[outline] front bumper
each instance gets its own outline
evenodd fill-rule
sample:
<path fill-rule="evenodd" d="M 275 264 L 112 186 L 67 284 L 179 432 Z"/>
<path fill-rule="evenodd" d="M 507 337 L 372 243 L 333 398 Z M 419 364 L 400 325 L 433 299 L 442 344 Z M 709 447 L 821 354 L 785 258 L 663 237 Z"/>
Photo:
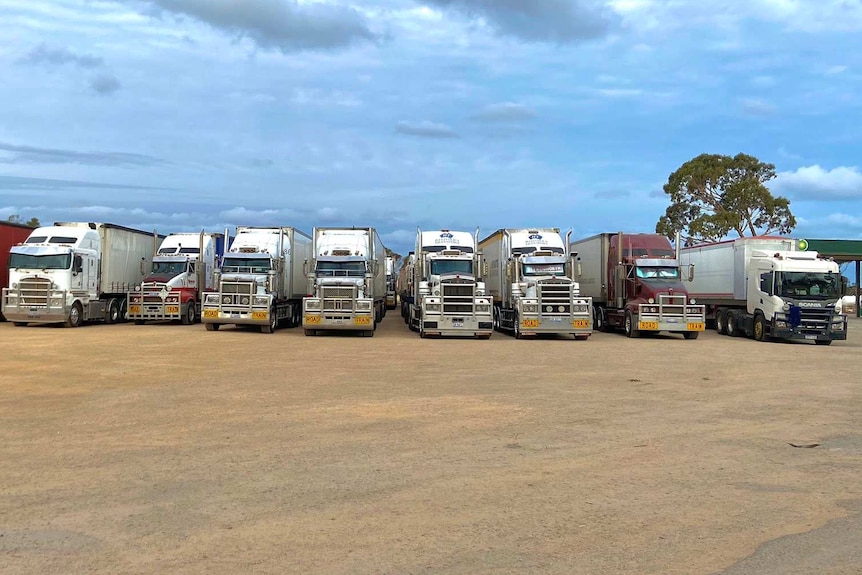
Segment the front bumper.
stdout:
<path fill-rule="evenodd" d="M 203 306 L 201 317 L 202 324 L 218 324 L 251 325 L 265 326 L 270 324 L 269 310 L 269 306 L 253 307 L 244 307 L 240 308 L 232 307 Z"/>
<path fill-rule="evenodd" d="M 322 330 L 365 331 L 374 329 L 374 316 L 370 313 L 358 313 L 338 312 L 334 313 L 317 311 L 305 311 L 303 315 L 303 320 L 302 324 L 304 329 L 317 330 Z"/>
<path fill-rule="evenodd" d="M 830 317 L 825 325 L 819 322 L 803 319 L 799 326 L 790 326 L 788 321 L 781 317 L 773 320 L 770 335 L 777 339 L 811 341 L 841 341 L 847 339 L 847 318 L 843 316 Z"/>
<path fill-rule="evenodd" d="M 588 316 L 583 317 L 569 316 L 542 316 L 532 317 L 528 315 L 520 318 L 520 331 L 523 335 L 544 334 L 573 335 L 577 336 L 582 335 L 591 335 L 593 331 L 593 325 L 592 318 Z"/>
<path fill-rule="evenodd" d="M 490 314 L 486 316 L 476 316 L 470 317 L 433 315 L 429 314 L 423 314 L 422 329 L 425 334 L 453 337 L 461 337 L 490 336 L 493 331 L 493 323 Z"/>
<path fill-rule="evenodd" d="M 180 320 L 182 317 L 182 303 L 178 300 L 148 301 L 130 292 L 129 297 L 126 318 L 131 321 L 157 321 Z"/>
<path fill-rule="evenodd" d="M 636 328 L 638 331 L 657 332 L 663 331 L 674 332 L 696 332 L 705 331 L 705 306 L 685 303 L 676 305 L 668 304 L 640 304 L 639 309 Z"/>
<path fill-rule="evenodd" d="M 4 288 L 2 292 L 2 312 L 7 321 L 33 323 L 64 323 L 68 317 L 69 309 L 66 305 L 66 292 L 58 292 L 54 291 L 48 292 L 38 305 L 25 303 L 26 298 L 10 288 Z"/>

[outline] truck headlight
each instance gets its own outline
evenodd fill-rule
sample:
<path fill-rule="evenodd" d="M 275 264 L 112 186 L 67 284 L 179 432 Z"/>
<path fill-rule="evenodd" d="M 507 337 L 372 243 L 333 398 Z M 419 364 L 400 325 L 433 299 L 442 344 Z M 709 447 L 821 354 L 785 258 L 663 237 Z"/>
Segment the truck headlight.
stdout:
<path fill-rule="evenodd" d="M 691 298 L 689 301 L 690 304 L 692 305 L 696 304 L 696 300 L 695 298 Z"/>
<path fill-rule="evenodd" d="M 538 312 L 538 305 L 534 304 L 526 304 L 522 306 L 523 312 L 526 313 L 534 314 Z"/>
<path fill-rule="evenodd" d="M 205 297 L 205 303 L 208 305 L 217 305 L 219 301 L 219 297 L 218 294 L 207 294 Z"/>
<path fill-rule="evenodd" d="M 356 304 L 356 309 L 358 310 L 369 311 L 371 308 L 371 302 L 367 301 L 358 301 Z"/>
<path fill-rule="evenodd" d="M 319 299 L 307 299 L 305 303 L 306 309 L 311 310 L 320 310 L 320 307 L 321 303 Z"/>
<path fill-rule="evenodd" d="M 687 308 L 686 311 L 686 313 L 691 315 L 694 314 L 698 314 L 700 313 L 699 308 Z"/>
<path fill-rule="evenodd" d="M 254 305 L 259 306 L 263 305 L 267 305 L 269 302 L 269 298 L 264 296 L 255 296 L 254 301 Z"/>
<path fill-rule="evenodd" d="M 587 313 L 588 311 L 588 306 L 584 305 L 574 305 L 572 308 L 574 313 Z"/>
<path fill-rule="evenodd" d="M 249 305 L 250 303 L 250 298 L 247 296 L 245 296 L 241 298 L 240 303 L 243 305 Z"/>
<path fill-rule="evenodd" d="M 488 313 L 490 310 L 490 306 L 486 304 L 479 304 L 481 305 L 476 305 L 476 311 L 479 313 Z"/>
<path fill-rule="evenodd" d="M 225 304 L 230 304 L 232 300 L 231 301 L 231 296 L 227 295 L 224 295 L 222 298 L 222 302 Z"/>
<path fill-rule="evenodd" d="M 438 313 L 440 312 L 440 304 L 426 304 L 425 308 L 427 312 L 431 312 Z"/>
<path fill-rule="evenodd" d="M 62 298 L 58 297 L 52 297 L 50 300 L 50 305 L 53 307 L 57 307 L 62 305 Z"/>
<path fill-rule="evenodd" d="M 787 322 L 784 320 L 775 320 L 775 327 L 778 328 L 787 328 Z"/>
<path fill-rule="evenodd" d="M 833 322 L 831 325 L 831 330 L 834 331 L 842 331 L 844 328 L 844 322 Z"/>

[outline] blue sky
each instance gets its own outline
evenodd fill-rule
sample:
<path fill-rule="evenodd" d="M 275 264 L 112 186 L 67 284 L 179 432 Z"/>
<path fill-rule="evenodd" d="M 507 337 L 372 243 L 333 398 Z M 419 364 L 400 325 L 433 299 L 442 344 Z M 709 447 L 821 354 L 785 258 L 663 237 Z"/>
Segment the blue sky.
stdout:
<path fill-rule="evenodd" d="M 376 225 L 388 246 L 404 254 L 412 244 L 416 227 L 493 230 L 502 227 L 541 226 L 573 227 L 576 238 L 604 231 L 651 231 L 669 203 L 661 189 L 671 172 L 699 153 L 751 154 L 776 165 L 773 193 L 789 197 L 798 222 L 797 237 L 862 238 L 862 56 L 858 47 L 862 23 L 860 0 L 726 0 L 722 3 L 673 0 L 381 0 L 376 2 L 267 0 L 0 0 L 0 217 L 16 214 L 43 220 L 97 220 L 168 232 L 252 225 L 292 225 L 309 232 L 314 225 Z"/>

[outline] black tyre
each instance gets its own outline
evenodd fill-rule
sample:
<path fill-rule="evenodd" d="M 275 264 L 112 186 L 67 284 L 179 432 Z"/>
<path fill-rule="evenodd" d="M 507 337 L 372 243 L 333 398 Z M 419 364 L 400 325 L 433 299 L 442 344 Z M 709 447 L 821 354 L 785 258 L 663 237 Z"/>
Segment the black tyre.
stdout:
<path fill-rule="evenodd" d="M 196 315 L 196 306 L 194 301 L 190 301 L 187 305 L 182 316 L 181 321 L 183 325 L 191 325 L 195 323 Z"/>
<path fill-rule="evenodd" d="M 277 327 L 278 323 L 277 315 L 275 308 L 271 308 L 269 312 L 269 324 L 261 327 L 260 329 L 261 333 L 265 333 L 269 334 L 274 333 Z"/>
<path fill-rule="evenodd" d="M 28 322 L 13 322 L 13 325 L 17 327 L 24 327 L 28 325 Z"/>
<path fill-rule="evenodd" d="M 145 323 L 145 321 L 143 320 L 134 320 L 134 325 L 144 325 Z"/>
<path fill-rule="evenodd" d="M 118 322 L 121 320 L 120 305 L 119 301 L 116 299 L 111 299 L 108 304 L 107 315 L 105 320 L 107 324 L 113 324 Z"/>
<path fill-rule="evenodd" d="M 599 332 L 605 331 L 605 322 L 604 313 L 602 308 L 598 306 L 593 306 L 593 312 L 594 330 Z"/>
<path fill-rule="evenodd" d="M 73 328 L 78 327 L 82 324 L 83 319 L 82 314 L 82 307 L 79 302 L 75 302 L 70 310 L 69 315 L 64 323 L 65 327 L 69 327 Z"/>
<path fill-rule="evenodd" d="M 686 340 L 694 340 L 698 338 L 700 332 L 683 332 L 683 335 Z"/>
<path fill-rule="evenodd" d="M 630 338 L 636 338 L 640 337 L 640 332 L 634 326 L 634 321 L 632 313 L 630 312 L 626 312 L 624 325 L 625 335 Z"/>
<path fill-rule="evenodd" d="M 716 314 L 716 332 L 721 335 L 727 335 L 727 312 L 723 309 L 719 309 Z"/>
<path fill-rule="evenodd" d="M 768 339 L 766 322 L 764 316 L 758 313 L 755 317 L 753 327 L 753 336 L 756 341 L 764 341 Z"/>
<path fill-rule="evenodd" d="M 315 336 L 316 334 L 316 330 L 306 329 L 304 331 L 304 335 L 307 336 Z"/>
<path fill-rule="evenodd" d="M 815 340 L 815 344 L 817 345 L 828 346 L 832 344 L 832 340 Z"/>
<path fill-rule="evenodd" d="M 206 322 L 205 327 L 207 331 L 218 331 L 220 327 L 220 324 L 207 323 Z"/>

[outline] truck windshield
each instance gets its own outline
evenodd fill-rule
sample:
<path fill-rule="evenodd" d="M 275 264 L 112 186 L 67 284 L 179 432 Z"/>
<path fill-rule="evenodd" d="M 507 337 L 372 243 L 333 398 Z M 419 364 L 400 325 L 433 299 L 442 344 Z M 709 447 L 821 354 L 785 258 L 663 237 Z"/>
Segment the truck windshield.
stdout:
<path fill-rule="evenodd" d="M 10 253 L 9 258 L 8 265 L 10 269 L 20 268 L 27 269 L 69 269 L 71 266 L 71 254 L 37 255 Z"/>
<path fill-rule="evenodd" d="M 638 278 L 647 279 L 679 279 L 679 269 L 675 267 L 650 267 L 636 266 L 636 274 Z"/>
<path fill-rule="evenodd" d="M 223 273 L 265 273 L 269 271 L 271 267 L 271 263 L 269 258 L 228 257 L 226 257 L 223 262 L 222 269 Z"/>
<path fill-rule="evenodd" d="M 433 260 L 431 263 L 431 275 L 456 274 L 461 274 L 472 275 L 472 260 Z"/>
<path fill-rule="evenodd" d="M 365 261 L 318 261 L 316 267 L 316 274 L 320 277 L 334 277 L 338 276 L 345 277 L 363 277 L 365 273 Z"/>
<path fill-rule="evenodd" d="M 186 271 L 186 262 L 153 262 L 152 269 L 153 274 L 176 276 Z"/>
<path fill-rule="evenodd" d="M 565 267 L 563 263 L 525 264 L 523 266 L 523 272 L 525 276 L 561 276 L 565 275 Z"/>
<path fill-rule="evenodd" d="M 837 299 L 840 294 L 840 287 L 839 274 L 833 273 L 793 272 L 781 272 L 778 277 L 777 286 L 780 290 L 780 297 L 813 297 L 817 299 Z"/>

